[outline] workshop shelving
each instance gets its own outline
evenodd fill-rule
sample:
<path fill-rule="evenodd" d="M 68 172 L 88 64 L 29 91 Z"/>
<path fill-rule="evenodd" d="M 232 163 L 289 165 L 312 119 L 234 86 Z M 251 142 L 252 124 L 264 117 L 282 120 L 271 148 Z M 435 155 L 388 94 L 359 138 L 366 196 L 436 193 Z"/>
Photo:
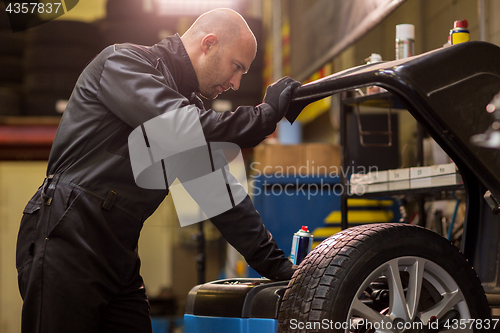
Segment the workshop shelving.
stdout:
<path fill-rule="evenodd" d="M 359 95 L 359 89 L 356 91 L 343 92 L 340 101 L 340 142 L 342 149 L 341 162 L 342 170 L 348 170 L 350 161 L 349 148 L 349 117 L 353 116 L 357 116 L 359 139 L 361 144 L 367 144 L 364 140 L 363 136 L 376 134 L 387 136 L 387 141 L 383 144 L 374 144 L 378 147 L 385 146 L 390 147 L 392 144 L 396 124 L 392 123 L 391 116 L 395 110 L 402 110 L 406 112 L 403 105 L 389 92 L 383 92 L 375 94 L 365 95 Z M 388 186 L 382 186 L 389 184 L 388 180 L 377 189 L 361 193 L 354 193 L 351 191 L 346 191 L 341 196 L 340 201 L 341 223 L 342 229 L 348 228 L 349 224 L 347 213 L 348 212 L 347 203 L 348 198 L 357 197 L 369 198 L 392 197 L 416 202 L 418 206 L 419 220 L 419 225 L 426 226 L 426 214 L 424 205 L 427 200 L 437 200 L 450 198 L 451 194 L 457 191 L 463 191 L 464 187 L 460 180 L 453 184 L 447 184 L 434 186 L 428 185 L 420 187 L 411 186 L 407 188 L 395 189 Z M 366 106 L 387 109 L 387 128 L 372 132 L 364 131 L 360 123 L 360 106 Z M 424 163 L 423 158 L 423 138 L 425 133 L 422 127 L 417 123 L 417 139 L 416 143 L 417 159 L 417 166 L 421 167 Z M 349 188 L 350 184 L 348 177 L 352 174 L 344 172 L 340 176 L 341 183 L 345 188 Z"/>

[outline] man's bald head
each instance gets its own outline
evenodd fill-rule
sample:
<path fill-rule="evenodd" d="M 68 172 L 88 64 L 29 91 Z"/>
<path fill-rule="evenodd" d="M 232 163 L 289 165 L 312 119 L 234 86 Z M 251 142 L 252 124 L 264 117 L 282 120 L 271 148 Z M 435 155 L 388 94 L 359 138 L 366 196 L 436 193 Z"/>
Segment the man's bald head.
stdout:
<path fill-rule="evenodd" d="M 199 41 L 207 35 L 210 34 L 215 34 L 223 48 L 234 43 L 243 43 L 253 42 L 257 46 L 256 40 L 250 28 L 242 16 L 233 10 L 225 8 L 221 8 L 207 12 L 199 17 L 182 37 L 183 41 L 186 42 Z"/>
<path fill-rule="evenodd" d="M 248 71 L 255 57 L 257 48 L 256 39 L 242 16 L 230 9 L 217 9 L 206 13 L 199 17 L 181 38 L 197 76 L 199 85 L 198 92 L 203 96 L 209 99 L 213 99 L 223 92 L 229 89 L 238 90 L 242 75 Z"/>

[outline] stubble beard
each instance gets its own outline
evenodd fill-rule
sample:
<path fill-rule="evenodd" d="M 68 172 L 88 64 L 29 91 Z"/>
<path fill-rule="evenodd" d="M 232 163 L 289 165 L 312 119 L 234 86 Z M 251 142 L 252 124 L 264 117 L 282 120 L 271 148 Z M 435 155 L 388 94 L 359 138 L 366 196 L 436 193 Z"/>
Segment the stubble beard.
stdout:
<path fill-rule="evenodd" d="M 217 83 L 220 76 L 219 72 L 220 70 L 220 60 L 219 51 L 210 57 L 205 65 L 200 72 L 200 76 L 199 91 L 201 96 L 207 99 L 211 100 L 216 98 L 220 94 L 217 90 L 218 85 Z"/>

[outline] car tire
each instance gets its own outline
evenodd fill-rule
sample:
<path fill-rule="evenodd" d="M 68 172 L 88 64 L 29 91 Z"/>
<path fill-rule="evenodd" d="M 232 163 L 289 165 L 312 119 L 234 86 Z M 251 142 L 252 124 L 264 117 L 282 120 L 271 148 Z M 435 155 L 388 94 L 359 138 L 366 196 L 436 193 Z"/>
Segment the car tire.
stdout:
<path fill-rule="evenodd" d="M 21 99 L 19 91 L 15 89 L 7 87 L 0 87 L 0 116 L 16 116 L 21 113 L 20 104 Z"/>
<path fill-rule="evenodd" d="M 160 40 L 158 27 L 153 22 L 149 22 L 144 20 L 137 20 L 131 19 L 127 21 L 122 20 L 104 21 L 100 22 L 100 29 L 102 37 L 103 45 L 106 46 L 119 43 L 130 43 L 149 46 L 153 45 L 159 42 Z"/>
<path fill-rule="evenodd" d="M 18 57 L 8 56 L 0 56 L 0 83 L 21 83 L 23 76 L 23 66 L 22 59 Z"/>
<path fill-rule="evenodd" d="M 80 74 L 80 71 L 67 71 L 63 72 L 45 71 L 33 71 L 35 72 L 30 72 L 25 75 L 24 84 L 24 90 L 26 94 L 39 93 L 48 93 L 52 92 L 64 94 L 68 96 L 71 94 Z"/>
<path fill-rule="evenodd" d="M 0 29 L 0 56 L 11 56 L 22 57 L 24 50 L 26 42 L 25 33 L 21 32 L 13 33 L 12 31 L 5 29 Z"/>
<path fill-rule="evenodd" d="M 26 50 L 24 60 L 25 68 L 27 72 L 31 72 L 44 69 L 53 70 L 65 70 L 82 71 L 91 60 L 98 54 L 93 50 L 86 49 L 82 46 L 71 45 L 65 46 L 56 46 L 52 47 L 48 46 L 43 47 L 39 46 L 34 47 L 30 45 Z"/>
<path fill-rule="evenodd" d="M 80 21 L 62 20 L 53 20 L 37 26 L 28 30 L 27 33 L 27 41 L 30 46 L 44 46 L 48 47 L 54 45 L 66 46 L 73 45 L 79 46 L 86 45 L 91 46 L 100 45 L 100 37 L 98 27 L 94 24 Z"/>
<path fill-rule="evenodd" d="M 453 324 L 453 320 L 488 319 L 490 315 L 488 304 L 479 279 L 463 255 L 444 238 L 429 230 L 405 224 L 374 224 L 350 228 L 332 236 L 316 247 L 302 262 L 289 283 L 280 308 L 278 332 L 373 332 L 378 324 L 379 331 L 396 332 L 392 330 L 380 330 L 381 326 L 419 325 L 436 325 Z M 479 327 L 459 332 L 480 332 Z"/>
<path fill-rule="evenodd" d="M 130 0 L 108 0 L 106 4 L 106 19 L 113 19 L 117 20 L 122 19 L 136 19 L 144 15 L 144 13 L 142 1 Z"/>
<path fill-rule="evenodd" d="M 4 29 L 8 30 L 12 32 L 11 27 L 7 13 L 5 9 L 6 8 L 4 2 L 2 1 L 0 1 L 0 29 Z"/>
<path fill-rule="evenodd" d="M 30 116 L 61 116 L 63 112 L 69 96 L 59 94 L 49 93 L 44 94 L 40 93 L 34 94 L 27 94 L 24 99 L 24 114 Z"/>

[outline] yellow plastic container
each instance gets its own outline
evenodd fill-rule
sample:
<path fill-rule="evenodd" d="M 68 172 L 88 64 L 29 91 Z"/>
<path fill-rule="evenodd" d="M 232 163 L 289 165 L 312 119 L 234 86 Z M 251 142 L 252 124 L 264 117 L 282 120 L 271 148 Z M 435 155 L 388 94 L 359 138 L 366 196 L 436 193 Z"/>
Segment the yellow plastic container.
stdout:
<path fill-rule="evenodd" d="M 455 21 L 454 23 L 454 27 L 450 32 L 450 41 L 452 45 L 456 44 L 470 41 L 470 34 L 468 28 L 468 24 L 467 20 L 463 20 L 461 21 Z"/>

